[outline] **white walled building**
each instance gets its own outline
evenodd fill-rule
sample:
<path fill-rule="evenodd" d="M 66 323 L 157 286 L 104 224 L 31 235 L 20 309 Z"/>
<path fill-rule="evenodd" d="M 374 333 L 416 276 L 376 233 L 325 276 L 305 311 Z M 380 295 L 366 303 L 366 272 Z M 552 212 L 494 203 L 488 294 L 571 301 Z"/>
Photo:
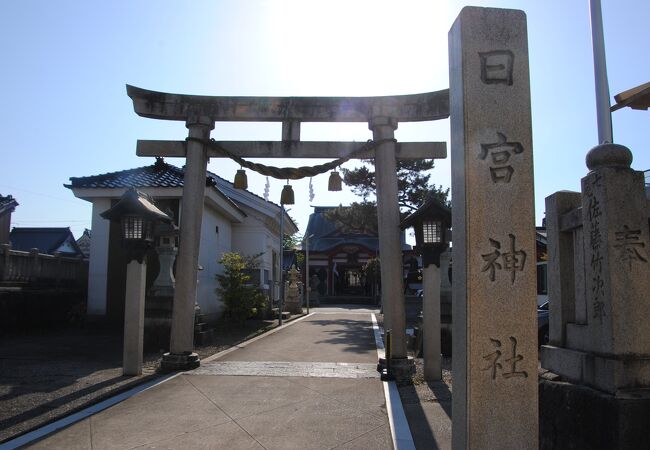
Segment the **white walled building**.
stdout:
<path fill-rule="evenodd" d="M 159 209 L 171 211 L 178 225 L 180 214 L 184 170 L 164 162 L 162 158 L 157 158 L 156 163 L 149 166 L 92 176 L 70 178 L 70 184 L 65 186 L 71 189 L 75 196 L 92 203 L 92 237 L 90 251 L 87 315 L 119 322 L 123 319 L 126 263 L 118 226 L 102 218 L 100 214 L 113 206 L 128 188 L 133 187 L 153 197 Z M 202 312 L 209 320 L 217 318 L 222 309 L 222 304 L 215 291 L 217 285 L 216 274 L 222 272 L 222 267 L 218 262 L 224 252 L 234 251 L 244 255 L 255 255 L 261 253 L 259 279 L 263 287 L 274 293 L 275 281 L 279 279 L 279 262 L 280 240 L 279 232 L 280 206 L 264 199 L 248 191 L 235 189 L 229 181 L 210 173 L 206 180 L 206 186 L 199 255 L 199 263 L 204 269 L 199 271 L 197 295 L 197 300 Z M 148 287 L 153 282 L 158 270 L 157 256 L 150 254 L 147 278 Z M 297 233 L 297 227 L 285 211 L 285 234 Z"/>

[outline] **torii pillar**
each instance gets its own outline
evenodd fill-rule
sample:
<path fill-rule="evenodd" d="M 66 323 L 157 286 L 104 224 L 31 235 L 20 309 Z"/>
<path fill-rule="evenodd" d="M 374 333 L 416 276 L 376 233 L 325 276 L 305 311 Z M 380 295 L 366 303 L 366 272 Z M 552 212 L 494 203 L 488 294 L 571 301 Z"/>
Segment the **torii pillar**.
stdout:
<path fill-rule="evenodd" d="M 193 352 L 194 344 L 194 308 L 197 289 L 198 261 L 206 175 L 208 159 L 205 146 L 198 141 L 189 141 L 187 147 L 180 221 L 180 245 L 176 263 L 177 269 L 173 303 L 170 345 L 170 352 L 164 354 L 161 363 L 162 370 L 188 370 L 200 366 L 198 355 Z M 208 139 L 210 132 L 214 127 L 214 123 L 208 116 L 189 116 L 186 123 L 191 138 Z"/>
<path fill-rule="evenodd" d="M 243 141 L 217 142 L 231 153 L 243 158 L 341 158 L 363 145 L 355 142 L 300 142 L 300 122 L 367 122 L 378 145 L 374 151 L 370 150 L 354 155 L 359 159 L 375 158 L 382 284 L 382 303 L 384 308 L 386 329 L 391 329 L 393 338 L 391 367 L 397 377 L 409 374 L 413 368 L 406 355 L 405 319 L 396 166 L 396 159 L 446 158 L 445 142 L 413 142 L 397 143 L 393 138 L 398 122 L 437 120 L 449 117 L 449 90 L 410 95 L 373 97 L 215 97 L 171 94 L 146 90 L 127 85 L 127 93 L 132 98 L 135 112 L 144 117 L 168 120 L 184 120 L 189 128 L 189 136 L 207 141 L 216 121 L 282 122 L 282 141 L 253 142 Z M 199 365 L 198 357 L 193 352 L 193 319 L 201 222 L 208 157 L 225 157 L 220 152 L 194 139 L 189 141 L 138 141 L 137 154 L 143 156 L 187 157 L 187 161 L 183 192 L 180 229 L 180 245 L 177 267 L 170 352 L 163 359 L 163 367 L 175 370 L 191 369 Z"/>
<path fill-rule="evenodd" d="M 384 329 L 392 331 L 391 359 L 397 360 L 391 366 L 394 376 L 401 377 L 410 373 L 411 369 L 407 368 L 404 374 L 404 365 L 408 366 L 406 345 L 405 324 L 405 311 L 403 282 L 402 255 L 400 237 L 397 175 L 394 133 L 398 126 L 397 121 L 389 117 L 378 116 L 372 118 L 369 122 L 369 127 L 373 132 L 373 139 L 380 143 L 375 150 L 375 160 L 377 196 L 377 208 L 381 277 L 382 283 L 381 293 L 384 316 Z"/>

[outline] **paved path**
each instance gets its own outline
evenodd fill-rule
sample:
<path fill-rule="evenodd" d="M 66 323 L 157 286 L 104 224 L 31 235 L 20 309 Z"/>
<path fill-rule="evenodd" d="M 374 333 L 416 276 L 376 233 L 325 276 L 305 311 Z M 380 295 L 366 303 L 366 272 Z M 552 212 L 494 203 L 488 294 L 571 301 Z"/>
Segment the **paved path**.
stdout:
<path fill-rule="evenodd" d="M 218 357 L 206 359 L 199 369 L 181 374 L 77 423 L 34 444 L 29 448 L 103 449 L 118 448 L 313 449 L 392 449 L 392 442 L 382 384 L 375 369 L 377 356 L 370 312 L 361 310 L 353 311 L 324 310 Z"/>

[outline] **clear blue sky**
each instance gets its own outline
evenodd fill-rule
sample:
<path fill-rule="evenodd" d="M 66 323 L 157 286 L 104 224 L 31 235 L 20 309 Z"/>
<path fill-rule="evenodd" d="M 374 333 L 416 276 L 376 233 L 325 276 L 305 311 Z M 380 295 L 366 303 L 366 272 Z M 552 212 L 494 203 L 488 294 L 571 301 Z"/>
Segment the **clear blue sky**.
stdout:
<path fill-rule="evenodd" d="M 409 94 L 448 88 L 447 32 L 464 3 L 459 1 L 271 1 L 253 0 L 191 1 L 112 1 L 108 2 L 23 0 L 2 2 L 0 6 L 0 40 L 2 101 L 0 105 L 1 168 L 0 194 L 12 194 L 20 204 L 13 216 L 13 226 L 70 226 L 77 237 L 90 223 L 90 204 L 75 198 L 63 185 L 70 177 L 92 175 L 152 164 L 152 160 L 135 156 L 136 139 L 183 139 L 188 135 L 183 123 L 158 121 L 137 117 L 125 92 L 125 84 L 167 92 L 210 95 L 339 96 Z M 586 174 L 584 156 L 597 140 L 588 0 L 556 0 L 534 1 L 478 0 L 473 5 L 523 9 L 528 14 L 537 224 L 542 221 L 545 197 L 558 190 L 579 190 L 579 179 Z M 650 60 L 647 56 L 647 19 L 650 15 L 648 0 L 602 0 L 610 90 L 612 95 L 650 81 Z M 647 112 L 626 109 L 613 113 L 614 140 L 633 150 L 635 170 L 650 169 L 650 118 Z M 365 140 L 372 137 L 365 124 L 303 124 L 302 137 L 306 140 Z M 281 128 L 276 124 L 218 124 L 211 135 L 220 140 L 279 140 Z M 449 121 L 401 124 L 396 137 L 402 141 L 449 140 Z M 314 179 L 316 195 L 313 205 L 347 204 L 355 199 L 351 193 L 327 193 L 325 175 Z M 306 181 L 293 183 L 298 200 L 290 212 L 304 232 L 310 210 Z M 210 169 L 231 181 L 238 166 L 229 161 L 212 159 Z M 437 184 L 450 185 L 449 160 L 439 161 L 432 173 Z M 261 196 L 265 179 L 248 173 L 251 190 Z M 271 200 L 278 201 L 283 182 L 271 180 Z M 182 159 L 169 159 L 172 164 L 182 165 Z"/>

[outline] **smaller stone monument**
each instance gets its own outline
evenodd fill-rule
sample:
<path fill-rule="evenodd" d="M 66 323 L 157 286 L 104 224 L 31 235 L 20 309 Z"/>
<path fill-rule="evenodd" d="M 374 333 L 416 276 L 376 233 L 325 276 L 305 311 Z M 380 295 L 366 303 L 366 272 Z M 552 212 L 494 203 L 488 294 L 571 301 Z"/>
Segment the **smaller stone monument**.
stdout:
<path fill-rule="evenodd" d="M 294 264 L 288 272 L 289 279 L 286 283 L 285 289 L 284 310 L 289 312 L 292 314 L 302 314 L 302 299 L 300 294 L 299 281 L 298 282 L 299 273 Z"/>
<path fill-rule="evenodd" d="M 573 448 L 647 448 L 650 437 L 648 422 L 650 415 L 650 302 L 650 235 L 648 225 L 650 203 L 646 194 L 643 172 L 631 169 L 632 153 L 626 147 L 615 144 L 602 144 L 592 149 L 585 158 L 589 172 L 582 180 L 581 192 L 557 192 L 546 199 L 549 252 L 549 344 L 542 346 L 541 366 L 551 372 L 540 384 L 540 432 L 542 448 L 558 447 L 570 442 Z M 575 427 L 576 417 L 580 417 L 580 427 Z"/>
<path fill-rule="evenodd" d="M 320 279 L 315 273 L 310 279 L 310 302 L 311 306 L 320 306 L 320 295 L 319 291 Z"/>
<path fill-rule="evenodd" d="M 173 223 L 167 224 L 161 223 L 156 225 L 154 232 L 156 239 L 155 250 L 157 254 L 160 268 L 157 276 L 147 294 L 145 304 L 145 347 L 151 349 L 168 348 L 169 345 L 175 284 L 173 269 L 175 259 L 178 252 L 178 229 Z M 173 213 L 167 208 L 166 213 L 173 218 Z"/>

